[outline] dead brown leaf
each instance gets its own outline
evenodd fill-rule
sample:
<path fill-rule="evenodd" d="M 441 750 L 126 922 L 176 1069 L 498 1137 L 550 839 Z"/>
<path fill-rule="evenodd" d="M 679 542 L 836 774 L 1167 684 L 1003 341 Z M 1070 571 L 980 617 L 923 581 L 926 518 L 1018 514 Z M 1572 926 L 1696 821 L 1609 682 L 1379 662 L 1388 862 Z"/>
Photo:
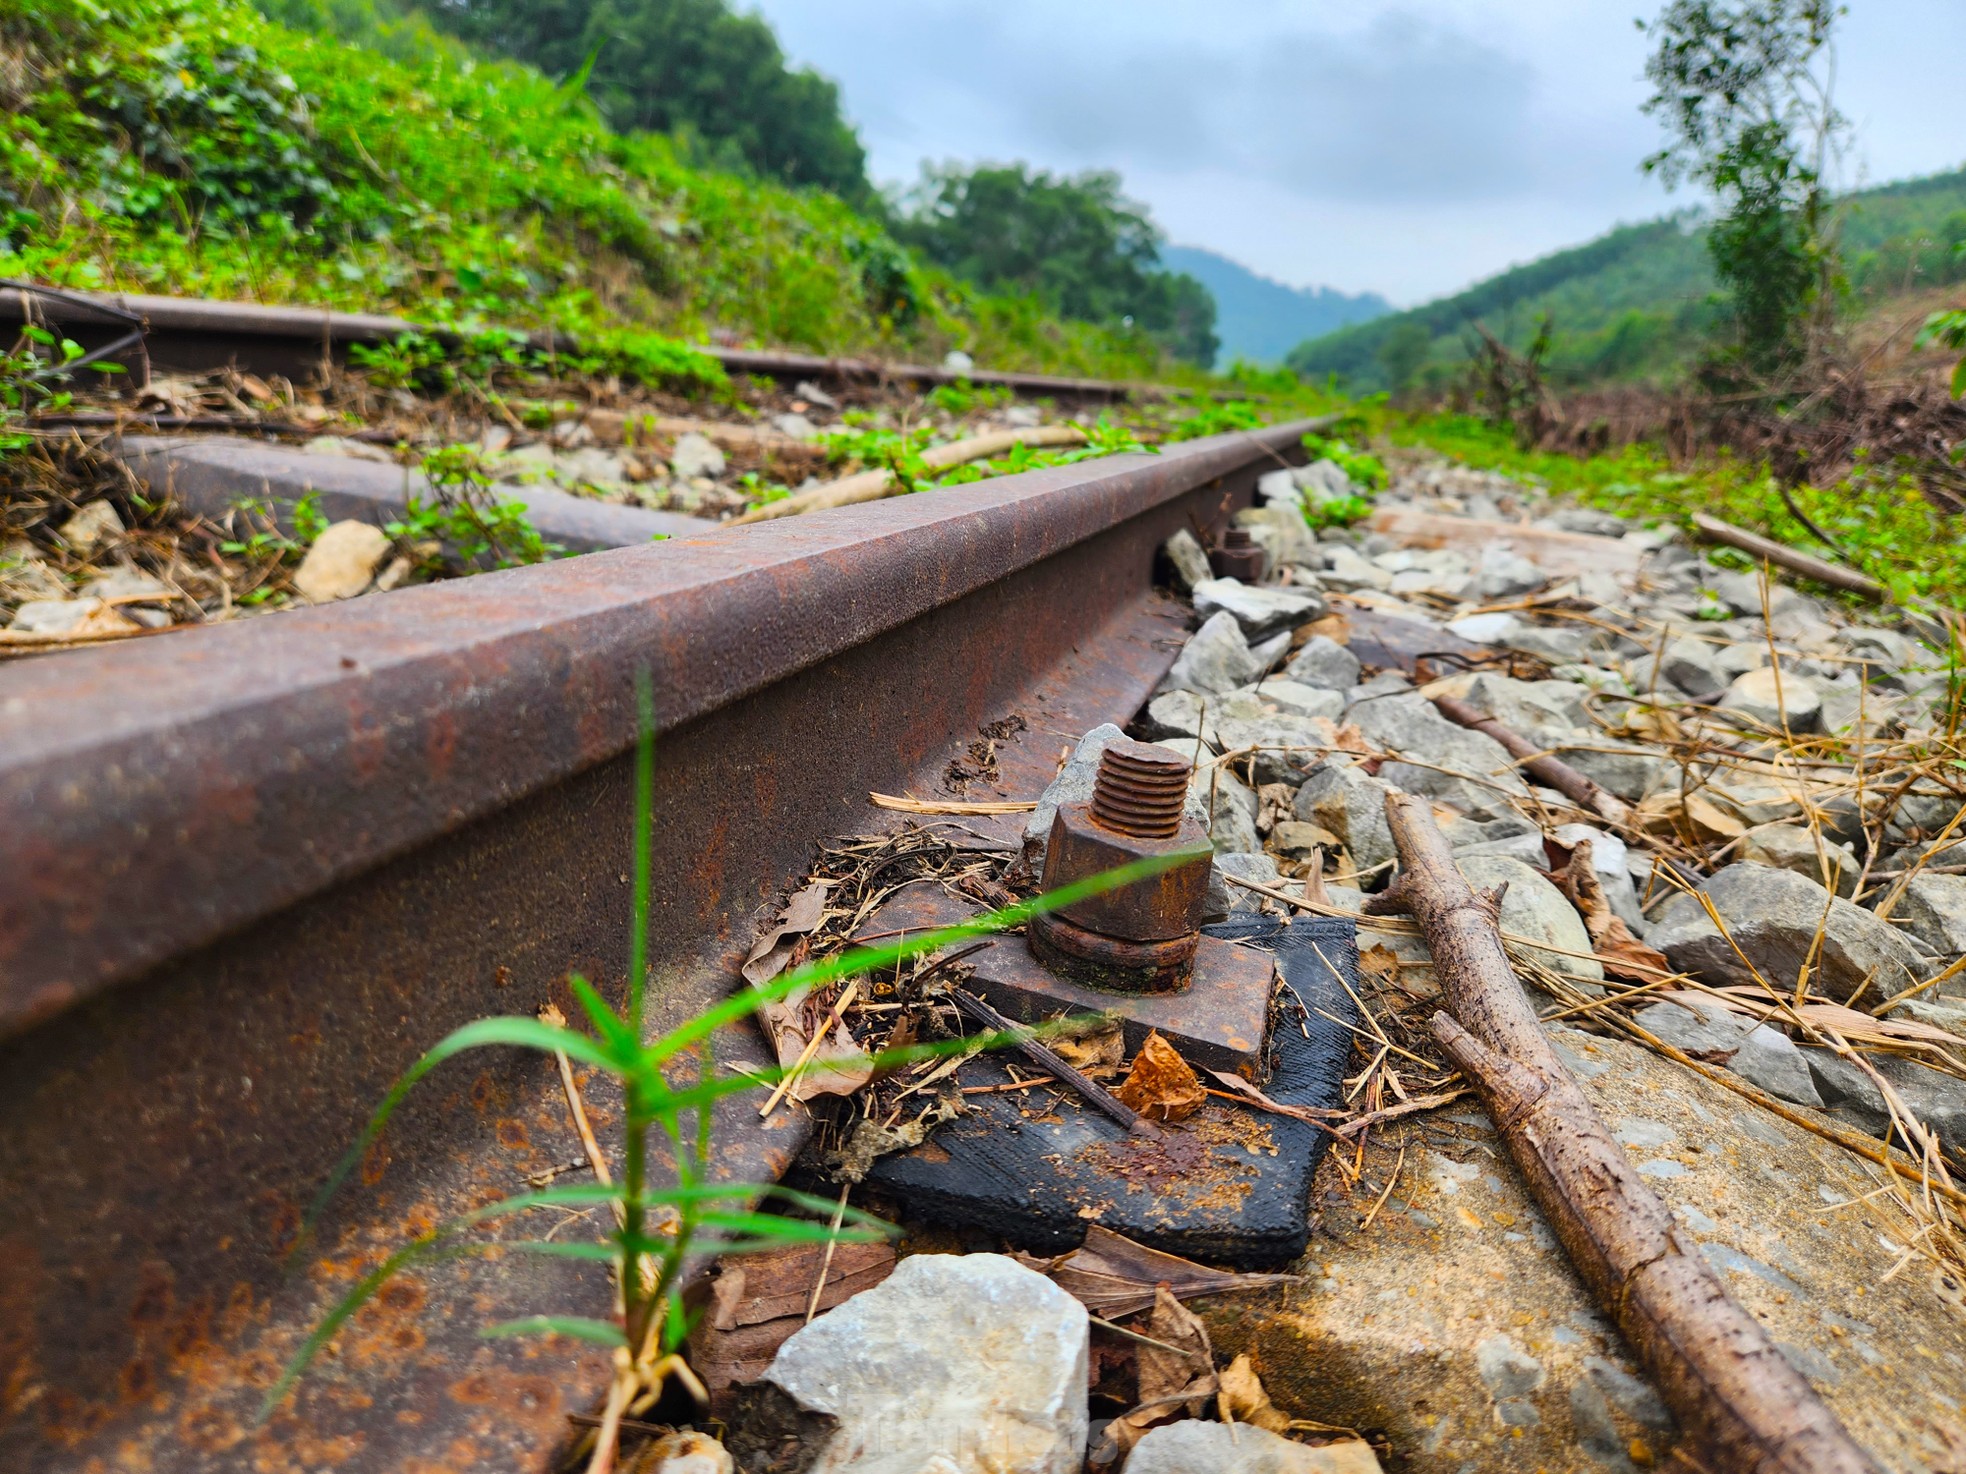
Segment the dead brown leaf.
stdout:
<path fill-rule="evenodd" d="M 1194 1071 L 1170 1044 L 1155 1031 L 1150 1033 L 1135 1058 L 1127 1076 L 1114 1093 L 1124 1104 L 1151 1120 L 1172 1122 L 1184 1119 L 1206 1103 L 1206 1091 Z"/>
<path fill-rule="evenodd" d="M 1594 864 L 1591 841 L 1585 839 L 1570 851 L 1566 861 L 1551 872 L 1552 880 L 1582 915 L 1594 952 L 1610 975 L 1638 982 L 1651 982 L 1671 975 L 1674 971 L 1665 955 L 1633 935 L 1625 922 L 1612 911 Z M 1562 848 L 1546 840 L 1546 846 L 1554 852 Z"/>
<path fill-rule="evenodd" d="M 1684 812 L 1687 819 L 1695 828 L 1705 834 L 1725 840 L 1737 839 L 1745 835 L 1747 827 L 1743 821 L 1720 808 L 1714 801 L 1699 793 L 1687 795 L 1684 805 Z"/>
<path fill-rule="evenodd" d="M 1044 1274 L 1102 1318 L 1113 1319 L 1138 1312 L 1154 1305 L 1157 1287 L 1164 1286 L 1179 1299 L 1191 1299 L 1235 1290 L 1298 1282 L 1299 1276 L 1275 1274 L 1241 1274 L 1211 1268 L 1180 1257 L 1148 1248 L 1098 1224 L 1090 1224 L 1081 1247 L 1051 1260 L 1019 1254 L 1018 1261 Z"/>
<path fill-rule="evenodd" d="M 1221 1399 L 1229 1420 L 1253 1425 L 1278 1434 L 1288 1433 L 1293 1420 L 1272 1403 L 1247 1353 L 1239 1354 L 1219 1375 Z"/>
<path fill-rule="evenodd" d="M 1060 1034 L 1049 1036 L 1046 1041 L 1048 1047 L 1070 1066 L 1088 1078 L 1103 1079 L 1115 1077 L 1124 1067 L 1124 1035 L 1118 1021 L 1109 1021 L 1102 1026 L 1076 1035 Z"/>
<path fill-rule="evenodd" d="M 1165 1345 L 1181 1348 L 1178 1352 L 1147 1345 L 1139 1345 L 1139 1400 L 1144 1405 L 1188 1391 L 1198 1379 L 1213 1378 L 1212 1349 L 1204 1323 L 1164 1286 L 1156 1289 L 1153 1311 L 1144 1334 Z M 1198 1415 L 1202 1405 L 1197 1401 L 1190 1411 Z"/>
<path fill-rule="evenodd" d="M 690 1362 L 713 1395 L 737 1382 L 755 1380 L 768 1367 L 784 1340 L 804 1325 L 812 1291 L 826 1258 L 826 1244 L 816 1243 L 721 1261 L 709 1289 L 709 1305 L 689 1336 Z M 886 1242 L 866 1243 L 848 1240 L 836 1243 L 818 1306 L 822 1312 L 885 1280 L 897 1261 L 893 1247 Z"/>
<path fill-rule="evenodd" d="M 807 935 L 823 922 L 830 884 L 820 880 L 792 896 L 776 924 L 758 939 L 741 970 L 754 987 L 763 987 L 799 960 Z M 829 1035 L 785 1093 L 790 1100 L 805 1101 L 822 1094 L 849 1095 L 866 1085 L 874 1076 L 863 1050 L 842 1022 L 831 1026 Z M 780 1065 L 789 1070 L 805 1056 L 815 1029 L 827 1028 L 830 1015 L 824 1008 L 808 1009 L 809 990 L 802 987 L 760 1007 L 758 1015 Z"/>
<path fill-rule="evenodd" d="M 820 880 L 791 896 L 777 924 L 759 937 L 742 968 L 743 976 L 755 986 L 763 986 L 783 971 L 799 939 L 814 930 L 824 917 L 829 884 Z"/>

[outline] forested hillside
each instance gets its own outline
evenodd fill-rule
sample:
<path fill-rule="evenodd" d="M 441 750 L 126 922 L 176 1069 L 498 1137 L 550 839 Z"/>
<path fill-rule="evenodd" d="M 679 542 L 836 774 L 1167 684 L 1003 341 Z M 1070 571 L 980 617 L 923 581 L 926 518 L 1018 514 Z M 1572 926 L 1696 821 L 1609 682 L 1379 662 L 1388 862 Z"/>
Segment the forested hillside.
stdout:
<path fill-rule="evenodd" d="M 688 141 L 698 159 L 721 168 L 742 168 L 793 184 L 820 186 L 857 203 L 868 197 L 864 149 L 843 115 L 836 85 L 808 69 L 789 66 L 770 27 L 756 15 L 734 13 L 722 0 L 428 0 L 418 8 L 409 0 L 257 0 L 267 16 L 300 29 L 327 30 L 349 39 L 369 40 L 412 14 L 488 53 L 534 67 L 555 81 L 584 76 L 584 90 L 615 129 L 661 132 Z"/>
<path fill-rule="evenodd" d="M 831 195 L 713 170 L 665 135 L 614 130 L 575 80 L 556 84 L 529 67 L 487 60 L 418 23 L 381 18 L 365 0 L 320 0 L 315 19 L 340 31 L 308 33 L 263 19 L 245 0 L 128 0 L 111 9 L 80 0 L 11 0 L 0 20 L 0 273 L 84 288 L 117 288 L 401 311 L 427 320 L 563 326 L 627 364 L 659 368 L 676 357 L 669 339 L 708 336 L 826 350 L 935 355 L 957 346 L 990 363 L 1096 374 L 1152 374 L 1160 352 L 1147 333 L 1060 321 L 1033 297 L 992 296 L 915 262 L 880 223 Z M 358 47 L 340 37 L 364 30 L 373 44 Z"/>
<path fill-rule="evenodd" d="M 1614 230 L 1597 240 L 1511 269 L 1452 296 L 1303 343 L 1287 357 L 1291 368 L 1310 378 L 1332 375 L 1359 391 L 1441 383 L 1459 372 L 1477 321 L 1518 350 L 1531 340 L 1544 313 L 1554 327 L 1548 369 L 1559 385 L 1664 380 L 1691 361 L 1718 314 L 1715 278 L 1699 221 L 1688 214 Z M 1861 191 L 1845 198 L 1841 234 L 1852 312 L 1919 286 L 1966 278 L 1966 261 L 1953 248 L 1966 240 L 1966 170 Z"/>

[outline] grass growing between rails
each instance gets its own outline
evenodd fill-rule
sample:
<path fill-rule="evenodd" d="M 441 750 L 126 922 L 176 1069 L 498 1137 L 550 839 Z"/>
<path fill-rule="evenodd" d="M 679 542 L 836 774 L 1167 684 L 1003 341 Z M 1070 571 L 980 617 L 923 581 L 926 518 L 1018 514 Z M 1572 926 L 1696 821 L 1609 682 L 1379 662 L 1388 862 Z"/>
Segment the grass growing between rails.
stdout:
<path fill-rule="evenodd" d="M 1430 449 L 1467 465 L 1542 484 L 1551 491 L 1625 517 L 1689 528 L 1692 513 L 1704 512 L 1764 534 L 1797 549 L 1836 559 L 1784 504 L 1778 484 L 1765 468 L 1722 456 L 1687 467 L 1675 467 L 1658 448 L 1641 443 L 1586 458 L 1518 448 L 1511 432 L 1471 416 L 1450 414 L 1403 415 L 1380 407 L 1371 410 L 1377 432 L 1390 444 Z M 1917 598 L 1957 607 L 1966 606 L 1966 526 L 1933 506 L 1911 478 L 1889 467 L 1860 464 L 1854 473 L 1828 486 L 1801 484 L 1789 490 L 1801 512 L 1841 543 L 1850 563 L 1887 586 L 1899 602 Z M 1740 555 L 1716 548 L 1716 559 Z"/>
<path fill-rule="evenodd" d="M 577 86 L 561 86 L 520 65 L 487 61 L 427 30 L 397 36 L 389 54 L 268 23 L 241 0 L 19 0 L 0 14 L 0 274 L 80 288 L 167 292 L 397 312 L 437 325 L 557 326 L 613 361 L 609 371 L 664 373 L 673 363 L 666 344 L 720 330 L 737 338 L 828 351 L 932 356 L 957 346 L 996 366 L 1110 377 L 1152 377 L 1161 359 L 1147 336 L 1058 321 L 1031 300 L 983 295 L 919 266 L 872 220 L 830 195 L 694 167 L 667 137 L 612 132 Z"/>
<path fill-rule="evenodd" d="M 773 1185 L 712 1182 L 713 1111 L 719 1100 L 784 1080 L 786 1069 L 719 1074 L 712 1049 L 717 1032 L 802 989 L 818 990 L 966 939 L 1018 926 L 1036 915 L 1157 873 L 1190 857 L 1181 852 L 1134 863 L 957 926 L 795 967 L 759 987 L 741 985 L 731 997 L 652 1040 L 645 1038 L 652 860 L 654 747 L 651 693 L 645 679 L 637 684 L 641 726 L 637 747 L 632 909 L 628 978 L 623 1005 L 618 1011 L 578 974 L 569 982 L 587 1029 L 530 1017 L 492 1017 L 464 1025 L 433 1046 L 395 1083 L 330 1177 L 308 1216 L 297 1253 L 305 1250 L 324 1207 L 369 1152 L 410 1090 L 446 1061 L 477 1048 L 517 1047 L 586 1064 L 613 1078 L 622 1087 L 620 1181 L 541 1189 L 482 1206 L 430 1229 L 381 1260 L 320 1322 L 266 1398 L 269 1415 L 349 1319 L 397 1275 L 420 1263 L 491 1253 L 526 1253 L 607 1264 L 615 1282 L 613 1310 L 607 1316 L 547 1313 L 484 1328 L 486 1336 L 559 1335 L 599 1343 L 613 1352 L 613 1373 L 591 1467 L 606 1468 L 621 1419 L 651 1409 L 671 1376 L 701 1395 L 679 1353 L 691 1326 L 681 1293 L 691 1266 L 710 1257 L 768 1250 L 793 1242 L 876 1235 L 890 1230 L 870 1216 Z M 538 1209 L 594 1210 L 611 1209 L 616 1231 L 594 1239 L 493 1239 L 471 1235 Z M 859 1062 L 883 1068 L 1011 1039 L 990 1036 L 883 1051 Z M 851 1221 L 843 1231 L 825 1221 L 757 1211 L 759 1201 Z M 673 1167 L 674 1183 L 660 1183 L 663 1152 Z"/>

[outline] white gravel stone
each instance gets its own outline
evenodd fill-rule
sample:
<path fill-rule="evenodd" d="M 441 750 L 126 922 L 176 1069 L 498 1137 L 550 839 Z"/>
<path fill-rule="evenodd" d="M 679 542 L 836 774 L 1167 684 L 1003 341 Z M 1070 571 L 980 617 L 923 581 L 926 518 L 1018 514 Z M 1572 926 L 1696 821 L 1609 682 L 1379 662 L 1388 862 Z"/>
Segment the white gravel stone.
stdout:
<path fill-rule="evenodd" d="M 1726 924 L 1732 940 L 1721 935 L 1696 896 L 1680 895 L 1669 902 L 1647 940 L 1668 956 L 1674 966 L 1713 984 L 1754 984 L 1754 976 L 1734 950 L 1738 946 L 1762 977 L 1779 989 L 1793 985 L 1805 960 L 1812 960 L 1812 984 L 1836 1000 L 1846 998 L 1869 978 L 1868 995 L 1888 998 L 1910 987 L 1924 975 L 1919 953 L 1886 921 L 1830 894 L 1816 882 L 1795 873 L 1746 861 L 1726 866 L 1701 886 Z M 1819 926 L 1824 936 L 1819 950 L 1815 945 Z"/>
<path fill-rule="evenodd" d="M 1320 763 L 1304 780 L 1293 803 L 1293 815 L 1300 821 L 1317 824 L 1339 838 L 1361 871 L 1378 867 L 1396 855 L 1385 813 L 1385 800 L 1391 786 L 1362 772 L 1352 759 L 1334 756 Z"/>
<path fill-rule="evenodd" d="M 1252 586 L 1234 578 L 1217 578 L 1196 584 L 1192 592 L 1197 613 L 1206 620 L 1219 612 L 1231 613 L 1241 626 L 1246 638 L 1257 639 L 1317 618 L 1324 613 L 1324 601 L 1315 594 L 1265 586 Z"/>
<path fill-rule="evenodd" d="M 1298 1443 L 1253 1425 L 1185 1419 L 1150 1430 L 1133 1449 L 1126 1462 L 1126 1474 L 1378 1474 L 1380 1466 L 1366 1443 L 1353 1441 L 1318 1447 Z"/>
<path fill-rule="evenodd" d="M 1184 592 L 1190 592 L 1196 585 L 1212 579 L 1213 575 L 1206 552 L 1191 532 L 1184 528 L 1178 531 L 1163 544 L 1163 549 L 1175 573 L 1177 586 Z"/>
<path fill-rule="evenodd" d="M 1161 690 L 1187 690 L 1208 695 L 1221 694 L 1251 682 L 1261 671 L 1236 616 L 1225 610 L 1210 616 L 1186 645 L 1163 680 Z"/>
<path fill-rule="evenodd" d="M 1949 959 L 1966 952 L 1966 876 L 1922 873 L 1910 880 L 1893 914 L 1904 922 L 1906 928 L 1925 949 L 1937 956 Z"/>
<path fill-rule="evenodd" d="M 1808 679 L 1793 671 L 1777 671 L 1773 666 L 1749 671 L 1735 678 L 1719 704 L 1723 710 L 1734 712 L 1771 730 L 1779 731 L 1784 726 L 1783 715 L 1786 710 L 1788 728 L 1796 733 L 1815 730 L 1821 716 L 1822 702 L 1815 685 Z"/>
<path fill-rule="evenodd" d="M 700 476 L 713 478 L 722 475 L 727 465 L 724 452 L 707 437 L 698 432 L 691 431 L 679 436 L 669 458 L 672 473 L 675 477 L 685 480 Z"/>
<path fill-rule="evenodd" d="M 1501 855 L 1457 855 L 1456 864 L 1470 884 L 1478 889 L 1507 884 L 1501 908 L 1501 929 L 1516 936 L 1544 942 L 1562 951 L 1528 950 L 1552 970 L 1599 982 L 1604 978 L 1603 966 L 1593 956 L 1589 935 L 1578 912 L 1548 878 L 1520 860 Z"/>
<path fill-rule="evenodd" d="M 84 505 L 61 525 L 60 533 L 71 549 L 80 554 L 88 554 L 107 541 L 122 534 L 125 528 L 113 505 L 105 498 Z"/>
<path fill-rule="evenodd" d="M 1543 587 L 1549 580 L 1547 575 L 1532 562 L 1508 549 L 1496 545 L 1484 550 L 1476 569 L 1476 590 L 1483 598 L 1506 598 L 1529 594 Z"/>
<path fill-rule="evenodd" d="M 331 525 L 312 544 L 294 575 L 295 587 L 309 603 L 324 603 L 356 596 L 367 588 L 391 545 L 389 537 L 377 526 L 351 518 Z"/>
<path fill-rule="evenodd" d="M 1323 635 L 1316 635 L 1304 644 L 1284 668 L 1284 676 L 1303 685 L 1345 693 L 1358 684 L 1361 670 L 1360 662 L 1347 648 Z"/>
<path fill-rule="evenodd" d="M 1001 1254 L 918 1254 L 903 1258 L 890 1277 L 795 1332 L 782 1346 L 765 1377 L 802 1405 L 838 1418 L 838 1428 L 808 1470 L 815 1474 L 1079 1474 L 1087 1451 L 1089 1324 L 1084 1306 L 1044 1276 Z"/>
<path fill-rule="evenodd" d="M 1328 588 L 1342 592 L 1352 592 L 1360 589 L 1387 590 L 1392 583 L 1392 575 L 1377 567 L 1353 548 L 1341 543 L 1323 545 L 1326 565 L 1320 579 Z"/>

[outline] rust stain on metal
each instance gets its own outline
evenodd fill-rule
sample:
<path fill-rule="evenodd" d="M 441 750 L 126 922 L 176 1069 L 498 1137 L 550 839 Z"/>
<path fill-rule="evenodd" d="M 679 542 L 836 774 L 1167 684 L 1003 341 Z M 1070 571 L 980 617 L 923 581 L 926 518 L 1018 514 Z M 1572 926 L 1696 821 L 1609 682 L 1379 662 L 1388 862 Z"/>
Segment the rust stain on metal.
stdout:
<path fill-rule="evenodd" d="M 306 1203 L 388 1084 L 449 1028 L 567 998 L 570 970 L 618 997 L 626 966 L 635 676 L 652 671 L 660 727 L 652 959 L 659 1027 L 722 995 L 764 896 L 803 874 L 813 839 L 870 823 L 867 790 L 928 792 L 982 723 L 1019 712 L 1032 730 L 1001 749 L 1004 796 L 1034 794 L 1049 775 L 1056 739 L 1134 710 L 1171 662 L 1182 613 L 1148 588 L 1155 547 L 1205 504 L 1194 487 L 1227 475 L 1240 495 L 1302 427 L 1275 430 L 621 553 L 610 553 L 15 667 L 0 714 L 0 1043 L 0 1246 L 0 1467 L 147 1466 L 161 1471 L 545 1469 L 606 1378 L 597 1347 L 481 1340 L 483 1324 L 542 1311 L 607 1314 L 605 1275 L 520 1254 L 448 1265 L 355 1319 L 298 1394 L 261 1428 L 253 1412 L 288 1356 L 346 1286 L 415 1232 L 524 1185 L 524 1172 L 580 1156 L 550 1059 L 497 1050 L 432 1075 L 332 1207 L 305 1275 L 284 1266 Z M 802 1142 L 795 1119 L 761 1127 L 740 1103 L 723 1118 L 720 1178 L 774 1177 Z M 767 1062 L 753 1033 L 720 1040 L 719 1059 L 746 1068 Z M 608 1121 L 619 1102 L 594 1081 L 589 1109 Z M 491 1402 L 458 1402 L 458 1386 L 491 1390 Z"/>

